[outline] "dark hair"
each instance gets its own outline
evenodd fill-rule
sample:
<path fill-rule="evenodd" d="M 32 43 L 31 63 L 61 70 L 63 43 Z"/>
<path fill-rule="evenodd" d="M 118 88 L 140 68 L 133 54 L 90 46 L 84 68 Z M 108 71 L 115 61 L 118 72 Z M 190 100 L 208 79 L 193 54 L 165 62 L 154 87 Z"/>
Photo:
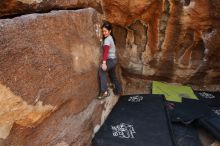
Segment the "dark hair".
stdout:
<path fill-rule="evenodd" d="M 110 31 L 111 29 L 112 31 L 112 27 L 110 23 L 106 22 L 104 22 L 101 28 L 105 28 Z"/>
<path fill-rule="evenodd" d="M 115 44 L 115 37 L 114 37 L 111 24 L 107 22 L 104 22 L 102 26 L 101 25 L 101 29 L 104 28 L 105 28 L 110 31 L 111 31 L 110 35 L 111 35 L 114 41 Z M 103 36 L 103 41 L 105 39 Z"/>

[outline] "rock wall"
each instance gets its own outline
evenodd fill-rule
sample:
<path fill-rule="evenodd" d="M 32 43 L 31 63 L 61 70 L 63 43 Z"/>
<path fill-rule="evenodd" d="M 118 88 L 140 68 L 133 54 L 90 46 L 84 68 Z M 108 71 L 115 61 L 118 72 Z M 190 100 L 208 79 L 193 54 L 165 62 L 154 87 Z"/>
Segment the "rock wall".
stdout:
<path fill-rule="evenodd" d="M 102 0 L 103 12 L 105 15 L 105 19 L 115 24 L 122 26 L 127 29 L 126 43 L 125 47 L 120 50 L 121 54 L 120 56 L 121 64 L 125 76 L 129 76 L 139 78 L 150 80 L 160 80 L 201 86 L 220 86 L 220 65 L 217 61 L 220 55 L 219 49 L 220 47 L 219 43 L 220 19 L 220 5 L 219 1 L 215 0 L 210 1 L 206 0 L 198 1 L 200 0 L 167 0 L 159 1 L 155 0 L 151 1 L 146 0 L 142 1 L 122 1 L 116 0 L 112 1 Z M 121 40 L 125 38 L 117 38 Z"/>

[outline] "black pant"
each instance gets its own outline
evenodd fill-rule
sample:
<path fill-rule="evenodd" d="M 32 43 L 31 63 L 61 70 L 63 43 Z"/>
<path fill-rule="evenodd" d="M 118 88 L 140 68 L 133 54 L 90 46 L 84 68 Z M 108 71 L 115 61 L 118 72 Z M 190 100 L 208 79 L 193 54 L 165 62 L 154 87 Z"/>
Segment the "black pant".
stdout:
<path fill-rule="evenodd" d="M 105 71 L 104 72 L 100 66 L 99 71 L 99 75 L 101 90 L 102 93 L 106 91 L 107 91 L 108 88 L 107 83 L 107 73 L 108 71 L 109 75 L 111 81 L 114 85 L 116 93 L 118 93 L 122 92 L 122 88 L 121 85 L 117 79 L 115 71 L 116 66 L 117 62 L 117 60 L 115 59 L 107 59 L 106 66 L 107 64 L 107 70 Z"/>

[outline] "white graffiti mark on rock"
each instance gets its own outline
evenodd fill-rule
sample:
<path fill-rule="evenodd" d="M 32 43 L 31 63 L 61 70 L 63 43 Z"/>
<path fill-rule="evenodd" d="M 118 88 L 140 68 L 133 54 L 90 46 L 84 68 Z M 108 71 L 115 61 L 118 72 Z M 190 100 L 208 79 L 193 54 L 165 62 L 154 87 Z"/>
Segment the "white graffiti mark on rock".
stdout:
<path fill-rule="evenodd" d="M 198 94 L 204 98 L 209 99 L 217 98 L 214 96 L 215 95 L 205 92 L 201 92 Z"/>
<path fill-rule="evenodd" d="M 136 133 L 134 129 L 133 125 L 125 124 L 126 123 L 122 123 L 120 124 L 115 126 L 111 126 L 111 127 L 113 131 L 113 136 L 121 138 L 123 138 L 130 139 L 128 138 L 134 139 L 135 137 L 134 138 L 134 133 Z"/>
<path fill-rule="evenodd" d="M 216 110 L 213 110 L 213 111 L 216 115 L 220 116 L 220 109 Z"/>
<path fill-rule="evenodd" d="M 130 96 L 128 100 L 128 101 L 133 102 L 141 102 L 143 100 L 143 96 L 135 95 L 137 96 Z"/>

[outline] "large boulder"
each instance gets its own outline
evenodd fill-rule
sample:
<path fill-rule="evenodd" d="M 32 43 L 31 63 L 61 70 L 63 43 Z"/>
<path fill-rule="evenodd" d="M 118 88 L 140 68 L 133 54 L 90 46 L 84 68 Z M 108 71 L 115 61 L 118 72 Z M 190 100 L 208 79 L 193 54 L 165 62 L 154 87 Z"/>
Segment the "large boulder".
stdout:
<path fill-rule="evenodd" d="M 0 22 L 0 108 L 0 145 L 10 145 L 23 146 L 34 145 L 38 146 L 43 145 L 58 145 L 62 144 L 67 145 L 84 146 L 90 144 L 93 133 L 93 129 L 101 122 L 101 116 L 106 108 L 95 99 L 98 94 L 98 87 L 97 72 L 99 64 L 100 50 L 100 32 L 99 27 L 101 23 L 101 16 L 93 8 L 74 11 L 72 10 L 51 11 L 53 12 L 42 14 L 32 14 L 10 19 L 1 19 Z M 112 106 L 111 103 L 117 101 L 112 100 L 107 104 Z"/>
<path fill-rule="evenodd" d="M 0 18 L 7 17 L 12 17 L 25 14 L 37 12 L 47 12 L 53 10 L 57 10 L 72 9 L 70 10 L 80 9 L 84 8 L 93 7 L 100 11 L 101 12 L 102 11 L 101 8 L 100 0 L 55 0 L 57 1 L 51 0 L 1 0 L 0 3 Z"/>

